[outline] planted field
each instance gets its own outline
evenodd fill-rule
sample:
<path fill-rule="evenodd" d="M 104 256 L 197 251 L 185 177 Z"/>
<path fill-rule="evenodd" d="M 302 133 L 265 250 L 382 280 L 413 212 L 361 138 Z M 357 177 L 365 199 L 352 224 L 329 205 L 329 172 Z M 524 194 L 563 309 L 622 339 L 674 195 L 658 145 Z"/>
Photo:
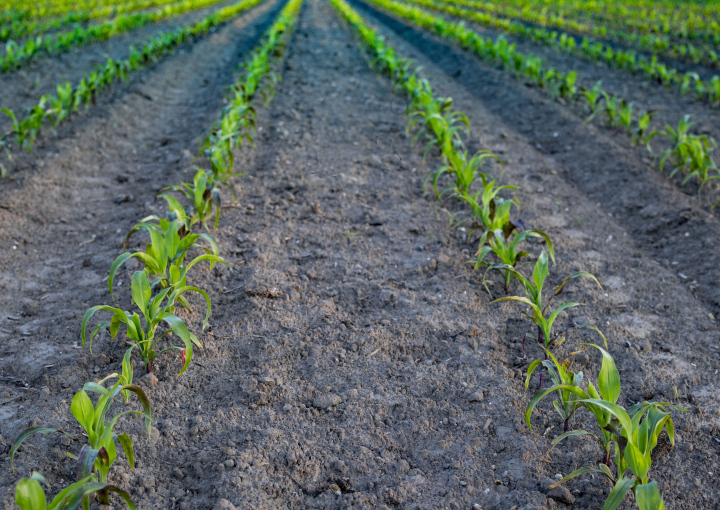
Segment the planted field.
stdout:
<path fill-rule="evenodd" d="M 0 57 L 0 238 L 0 449 L 0 502 L 8 509 L 140 508 L 225 509 L 235 508 L 710 509 L 718 506 L 719 398 L 720 229 L 718 171 L 720 12 L 713 3 L 669 1 L 425 0 L 49 1 L 12 1 L 1 7 L 0 32 L 8 51 Z"/>

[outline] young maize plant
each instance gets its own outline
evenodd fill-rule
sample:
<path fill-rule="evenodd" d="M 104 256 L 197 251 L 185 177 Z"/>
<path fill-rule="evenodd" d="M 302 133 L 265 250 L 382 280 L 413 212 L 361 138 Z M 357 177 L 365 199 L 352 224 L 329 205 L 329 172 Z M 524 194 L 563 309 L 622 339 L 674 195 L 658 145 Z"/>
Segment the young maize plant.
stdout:
<path fill-rule="evenodd" d="M 217 229 L 221 208 L 221 201 L 219 189 L 204 169 L 197 169 L 192 183 L 183 182 L 179 185 L 172 185 L 162 189 L 161 192 L 170 190 L 182 193 L 192 204 L 185 213 L 191 226 L 199 221 L 207 231 L 208 229 L 207 222 L 212 216 L 214 211 L 214 228 Z M 162 194 L 157 196 L 165 199 L 171 211 L 183 210 L 182 206 L 173 195 Z M 227 177 L 220 182 L 232 190 Z M 242 174 L 232 174 L 233 178 L 243 176 Z"/>
<path fill-rule="evenodd" d="M 666 431 L 670 442 L 674 447 L 674 430 L 671 409 L 685 411 L 685 409 L 666 403 L 641 402 L 634 405 L 627 411 L 617 404 L 621 389 L 619 375 L 613 359 L 607 351 L 593 344 L 586 344 L 600 350 L 603 360 L 596 387 L 590 381 L 586 390 L 581 389 L 582 373 L 574 374 L 568 370 L 569 362 L 559 364 L 553 355 L 552 362 L 534 362 L 528 371 L 526 388 L 532 371 L 541 363 L 548 368 L 553 378 L 553 386 L 538 391 L 526 409 L 526 422 L 531 429 L 530 418 L 539 401 L 549 394 L 554 393 L 560 398 L 553 405 L 565 419 L 565 432 L 553 441 L 554 446 L 569 436 L 589 436 L 599 444 L 603 451 L 603 458 L 598 467 L 587 466 L 577 469 L 554 484 L 556 486 L 585 473 L 598 473 L 606 477 L 613 486 L 604 506 L 603 510 L 614 510 L 619 507 L 627 493 L 632 489 L 640 509 L 656 510 L 665 509 L 656 482 L 649 482 L 648 474 L 652 463 L 652 452 L 662 431 Z M 588 409 L 594 416 L 601 433 L 601 437 L 583 430 L 568 431 L 568 421 L 581 408 Z M 617 467 L 615 475 L 611 469 L 611 457 Z M 624 476 L 628 468 L 634 477 Z M 612 458 L 612 449 L 616 452 Z"/>
<path fill-rule="evenodd" d="M 189 269 L 199 262 L 208 261 L 212 270 L 215 263 L 229 264 L 218 255 L 218 247 L 214 239 L 207 234 L 191 234 L 188 223 L 183 217 L 184 211 L 179 202 L 170 200 L 171 211 L 170 215 L 177 219 L 166 220 L 153 216 L 146 217 L 133 227 L 126 237 L 125 246 L 132 234 L 138 231 L 148 231 L 152 242 L 146 245 L 145 251 L 139 251 L 132 253 L 126 252 L 117 257 L 110 269 L 108 281 L 110 291 L 112 296 L 114 278 L 120 267 L 131 258 L 135 258 L 143 263 L 147 277 L 152 279 L 151 286 L 159 284 L 162 289 L 171 288 L 176 290 L 185 286 Z M 188 251 L 194 248 L 202 249 L 205 253 L 196 257 L 186 264 L 185 261 Z M 185 308 L 190 310 L 190 304 L 180 295 L 175 298 Z M 209 247 L 201 245 L 200 241 L 208 242 Z"/>
<path fill-rule="evenodd" d="M 496 299 L 492 303 L 503 302 L 516 302 L 530 307 L 532 314 L 522 311 L 536 324 L 538 334 L 526 333 L 522 343 L 525 357 L 527 357 L 525 350 L 525 341 L 528 337 L 536 341 L 545 353 L 545 360 L 547 360 L 550 352 L 564 342 L 566 332 L 573 327 L 580 327 L 594 330 L 602 337 L 607 348 L 607 341 L 604 336 L 596 326 L 590 323 L 578 324 L 573 324 L 561 331 L 553 333 L 553 327 L 560 313 L 567 309 L 581 305 L 581 303 L 573 302 L 563 303 L 554 309 L 550 307 L 553 299 L 562 294 L 567 284 L 572 280 L 578 278 L 590 278 L 602 289 L 601 285 L 593 275 L 583 271 L 577 272 L 565 278 L 561 284 L 557 286 L 545 303 L 543 297 L 543 288 L 546 280 L 549 275 L 549 267 L 547 253 L 543 250 L 535 263 L 531 280 L 525 277 L 513 266 L 506 264 L 496 264 L 490 265 L 488 270 L 498 270 L 512 273 L 522 285 L 526 296 L 507 296 Z M 538 390 L 542 387 L 542 373 L 539 380 Z"/>
<path fill-rule="evenodd" d="M 652 139 L 658 135 L 663 136 L 671 142 L 672 146 L 664 151 L 660 156 L 660 170 L 663 171 L 665 165 L 669 160 L 674 169 L 670 172 L 670 179 L 679 172 L 684 175 L 683 184 L 692 178 L 700 181 L 699 193 L 709 181 L 720 178 L 720 171 L 712 158 L 712 153 L 717 146 L 714 139 L 705 135 L 693 135 L 689 131 L 694 124 L 690 122 L 690 116 L 686 115 L 680 122 L 676 130 L 667 124 L 664 131 L 653 131 L 647 136 L 646 145 L 651 154 L 655 155 L 650 144 Z"/>
<path fill-rule="evenodd" d="M 111 311 L 112 315 L 110 321 L 100 323 L 93 329 L 88 340 L 90 349 L 92 348 L 92 341 L 101 329 L 108 328 L 111 338 L 116 337 L 122 324 L 126 326 L 126 333 L 131 349 L 138 348 L 148 374 L 154 370 L 154 361 L 158 355 L 171 350 L 180 350 L 183 364 L 178 376 L 187 369 L 192 357 L 193 345 L 203 347 L 196 336 L 188 330 L 186 324 L 174 314 L 176 302 L 187 292 L 196 292 L 205 299 L 207 309 L 202 329 L 207 327 L 211 311 L 211 300 L 205 291 L 196 287 L 186 285 L 185 278 L 178 275 L 176 284 L 162 289 L 153 296 L 153 290 L 160 282 L 159 278 L 150 282 L 145 271 L 137 271 L 133 274 L 131 286 L 132 301 L 141 312 L 144 325 L 139 314 L 106 305 L 98 305 L 90 308 L 84 315 L 81 326 L 82 347 L 86 342 L 86 330 L 89 319 L 98 311 Z M 183 341 L 184 347 L 171 346 L 156 352 L 155 348 L 158 342 L 174 332 Z M 165 323 L 170 328 L 160 335 L 158 329 L 161 323 Z"/>
<path fill-rule="evenodd" d="M 127 31 L 133 29 L 193 10 L 209 6 L 219 2 L 219 0 L 185 0 L 150 13 L 136 13 L 118 16 L 110 20 L 84 28 L 77 26 L 72 30 L 60 33 L 53 36 L 38 36 L 20 45 L 11 40 L 6 43 L 6 55 L 0 58 L 0 71 L 7 72 L 26 66 L 39 56 L 44 53 L 54 56 L 68 51 L 75 46 L 84 45 L 96 40 L 106 40 L 114 36 Z"/>
<path fill-rule="evenodd" d="M 67 82 L 56 85 L 57 94 L 43 96 L 37 105 L 27 110 L 19 117 L 7 108 L 0 111 L 9 116 L 13 123 L 13 130 L 0 135 L 0 148 L 6 152 L 8 160 L 12 160 L 11 140 L 15 140 L 18 147 L 30 151 L 45 121 L 49 122 L 53 130 L 82 106 L 87 106 L 95 103 L 97 95 L 108 88 L 114 81 L 127 79 L 129 73 L 140 69 L 147 64 L 166 54 L 174 48 L 192 37 L 198 37 L 209 32 L 211 28 L 218 26 L 241 13 L 259 4 L 265 0 L 242 0 L 237 3 L 224 8 L 204 18 L 195 24 L 180 28 L 167 34 L 160 34 L 145 44 L 141 50 L 131 47 L 130 55 L 126 60 L 119 62 L 110 59 L 102 66 L 84 77 L 74 88 Z M 0 176 L 5 176 L 6 167 L 0 163 Z"/>
<path fill-rule="evenodd" d="M 57 494 L 48 505 L 45 493 L 40 483 L 48 484 L 45 478 L 37 472 L 33 472 L 30 478 L 23 479 L 18 482 L 15 492 L 15 504 L 22 510 L 75 510 L 82 502 L 86 502 L 92 494 L 96 494 L 100 499 L 101 493 L 113 492 L 122 497 L 129 510 L 135 510 L 136 508 L 128 493 L 106 482 L 99 482 L 96 476 L 90 475 L 70 485 Z"/>
<path fill-rule="evenodd" d="M 116 443 L 120 443 L 130 468 L 134 469 L 133 442 L 127 433 L 118 434 L 113 430 L 119 418 L 128 414 L 136 414 L 144 417 L 148 436 L 150 433 L 152 418 L 149 401 L 140 387 L 127 383 L 127 376 L 120 374 L 112 374 L 98 382 L 88 382 L 73 398 L 70 409 L 73 415 L 82 428 L 87 441 L 77 456 L 67 453 L 70 457 L 76 459 L 77 465 L 78 484 L 84 485 L 88 480 L 92 480 L 96 485 L 90 485 L 101 503 L 109 504 L 109 492 L 115 490 L 107 486 L 108 474 L 117 457 L 117 448 Z M 57 429 L 34 426 L 24 430 L 12 443 L 9 456 L 12 468 L 15 454 L 25 439 L 35 434 L 62 433 L 77 442 L 84 442 L 69 433 Z M 128 393 L 135 393 L 142 407 L 142 411 L 123 411 L 107 421 L 107 415 L 116 398 L 122 394 L 127 403 Z M 101 394 L 94 406 L 87 392 L 89 391 Z M 106 388 L 102 383 L 115 378 L 119 379 L 112 387 Z M 83 506 L 88 509 L 88 501 L 85 497 Z"/>

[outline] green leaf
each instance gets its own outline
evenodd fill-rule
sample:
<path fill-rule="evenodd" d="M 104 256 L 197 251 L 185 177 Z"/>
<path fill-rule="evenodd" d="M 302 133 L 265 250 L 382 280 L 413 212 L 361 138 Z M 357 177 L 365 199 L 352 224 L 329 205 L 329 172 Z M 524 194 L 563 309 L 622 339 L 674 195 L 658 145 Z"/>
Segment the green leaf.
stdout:
<path fill-rule="evenodd" d="M 619 479 L 606 500 L 602 510 L 615 510 L 619 507 L 628 491 L 632 488 L 635 481 L 631 478 L 622 477 L 624 478 Z"/>
<path fill-rule="evenodd" d="M 140 309 L 145 314 L 146 314 L 151 295 L 151 290 L 147 276 L 144 271 L 138 271 L 133 274 L 131 287 L 132 293 L 132 300 Z"/>
<path fill-rule="evenodd" d="M 599 472 L 599 470 L 595 468 L 589 466 L 585 466 L 575 470 L 558 481 L 552 484 L 549 488 L 554 488 L 570 480 L 571 479 L 583 474 L 591 472 Z"/>
<path fill-rule="evenodd" d="M 637 485 L 635 488 L 635 495 L 636 501 L 640 510 L 665 510 L 665 506 L 661 495 L 655 481 L 649 483 Z"/>
<path fill-rule="evenodd" d="M 145 419 L 146 428 L 148 432 L 148 436 L 150 434 L 152 418 L 151 409 L 150 405 L 149 400 L 144 392 L 140 387 L 136 385 L 129 384 L 121 387 L 121 391 L 129 391 L 135 393 L 142 406 Z"/>
<path fill-rule="evenodd" d="M 631 420 L 626 411 L 619 406 L 617 404 L 600 399 L 584 399 L 582 402 L 593 404 L 606 410 L 616 417 L 620 422 L 622 426 L 625 430 L 628 436 L 627 438 L 629 443 L 634 443 L 634 439 L 632 437 L 632 433 L 633 429 Z"/>
<path fill-rule="evenodd" d="M 111 296 L 113 296 L 113 284 L 114 278 L 120 266 L 129 259 L 133 254 L 126 252 L 116 258 L 112 265 L 110 269 L 109 276 L 109 283 L 108 283 Z"/>
<path fill-rule="evenodd" d="M 603 359 L 600 372 L 598 376 L 598 389 L 604 400 L 616 403 L 621 391 L 620 377 L 613 359 L 607 351 L 600 347 L 594 344 L 582 344 L 595 347 L 602 353 Z"/>
<path fill-rule="evenodd" d="M 17 484 L 15 492 L 15 504 L 20 507 L 21 510 L 45 510 L 47 505 L 46 497 L 42 488 L 37 480 L 33 479 L 22 479 Z"/>
<path fill-rule="evenodd" d="M 90 434 L 93 430 L 94 407 L 90 399 L 85 391 L 80 390 L 74 397 L 71 404 L 71 412 L 81 426 Z"/>
<path fill-rule="evenodd" d="M 166 314 L 162 314 L 160 318 L 170 326 L 174 333 L 178 335 L 183 341 L 185 345 L 186 355 L 186 359 L 184 365 L 178 375 L 182 374 L 187 368 L 191 360 L 192 354 L 192 340 L 186 326 L 183 321 L 176 316 L 168 313 Z"/>
<path fill-rule="evenodd" d="M 88 445 L 84 445 L 79 453 L 77 463 L 77 480 L 83 479 L 91 475 L 95 461 L 98 455 L 98 450 L 92 448 Z"/>
<path fill-rule="evenodd" d="M 202 328 L 204 330 L 208 323 L 211 312 L 211 302 L 208 294 L 204 291 L 196 287 L 190 286 L 186 286 L 176 290 L 170 297 L 169 300 L 171 302 L 179 297 L 186 292 L 192 291 L 201 294 L 205 298 L 206 304 L 206 315 L 203 324 Z"/>
<path fill-rule="evenodd" d="M 91 308 L 86 312 L 82 320 L 81 327 L 81 332 L 82 346 L 85 347 L 86 331 L 87 323 L 94 313 L 98 311 L 103 310 L 113 311 L 117 315 L 118 313 L 124 317 L 124 312 L 117 308 L 112 307 L 105 305 L 99 305 Z M 92 336 L 90 340 L 92 341 Z"/>
<path fill-rule="evenodd" d="M 650 467 L 650 462 L 640 450 L 632 443 L 628 442 L 624 450 L 624 458 L 634 475 L 642 481 L 646 481 L 647 473 Z"/>
<path fill-rule="evenodd" d="M 547 257 L 547 253 L 543 250 L 535 264 L 533 272 L 533 280 L 537 289 L 537 293 L 538 295 L 537 299 L 539 302 L 542 294 L 542 288 L 545 280 L 549 274 L 548 261 Z"/>
<path fill-rule="evenodd" d="M 595 437 L 594 435 L 584 430 L 572 430 L 574 431 L 569 431 L 553 439 L 552 445 L 556 445 L 564 439 L 568 437 L 577 436 L 589 435 Z"/>
<path fill-rule="evenodd" d="M 534 360 L 530 365 L 527 371 L 527 374 L 525 384 L 525 389 L 528 389 L 529 385 L 529 383 L 532 374 L 537 367 L 543 363 L 543 361 L 541 360 Z"/>
<path fill-rule="evenodd" d="M 122 433 L 117 436 L 118 441 L 119 441 L 122 447 L 129 464 L 131 470 L 134 470 L 134 454 L 132 441 L 130 437 L 127 433 Z"/>
<path fill-rule="evenodd" d="M 529 428 L 532 429 L 530 422 L 532 412 L 542 398 L 553 392 L 561 390 L 566 390 L 574 394 L 583 399 L 587 399 L 587 394 L 580 388 L 576 386 L 567 384 L 555 385 L 549 388 L 539 390 L 535 395 L 526 409 L 525 418 L 526 416 L 526 422 Z"/>

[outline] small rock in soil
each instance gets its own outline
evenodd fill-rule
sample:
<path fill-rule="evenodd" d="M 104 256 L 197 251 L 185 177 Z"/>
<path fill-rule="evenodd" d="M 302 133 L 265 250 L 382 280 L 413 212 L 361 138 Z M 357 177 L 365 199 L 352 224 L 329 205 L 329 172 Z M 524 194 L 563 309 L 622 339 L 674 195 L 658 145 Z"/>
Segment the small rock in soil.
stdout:
<path fill-rule="evenodd" d="M 541 485 L 544 492 L 547 496 L 559 502 L 570 505 L 574 503 L 574 498 L 568 489 L 562 485 L 550 488 L 555 481 L 547 477 L 543 477 L 541 481 Z"/>
<path fill-rule="evenodd" d="M 229 500 L 222 498 L 222 499 L 218 500 L 213 508 L 213 510 L 235 510 L 236 508 Z"/>
<path fill-rule="evenodd" d="M 321 409 L 326 409 L 333 406 L 340 404 L 343 400 L 338 395 L 330 393 L 318 396 L 314 401 L 314 406 Z"/>

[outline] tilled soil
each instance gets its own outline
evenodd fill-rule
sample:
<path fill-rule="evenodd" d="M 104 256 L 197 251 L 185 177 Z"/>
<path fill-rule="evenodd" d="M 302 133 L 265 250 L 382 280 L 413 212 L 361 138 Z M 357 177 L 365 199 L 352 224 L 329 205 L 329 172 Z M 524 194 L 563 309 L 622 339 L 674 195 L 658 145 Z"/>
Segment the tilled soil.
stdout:
<path fill-rule="evenodd" d="M 324 0 L 308 0 L 289 45 L 275 99 L 259 112 L 256 148 L 238 151 L 235 170 L 249 175 L 236 185 L 237 205 L 228 196 L 216 239 L 233 269 L 196 270 L 192 283 L 210 291 L 214 317 L 188 372 L 178 377 L 180 360 L 170 354 L 158 359 L 155 376 L 136 377 L 149 394 L 156 422 L 148 439 L 139 420 L 123 417 L 119 428 L 133 435 L 138 466 L 133 473 L 119 460 L 111 479 L 130 491 L 140 508 L 481 508 L 485 509 L 600 508 L 610 487 L 597 477 L 570 482 L 565 490 L 547 490 L 554 475 L 597 462 L 601 454 L 590 441 L 573 440 L 550 451 L 550 441 L 563 427 L 547 402 L 527 429 L 522 416 L 531 393 L 523 390 L 521 338 L 530 326 L 515 306 L 489 303 L 502 294 L 500 282 L 490 276 L 492 297 L 482 288 L 482 272 L 473 272 L 464 230 L 449 228 L 449 205 L 422 193 L 423 179 L 440 162 L 432 153 L 424 164 L 421 144 L 411 150 L 402 114 L 405 102 L 394 95 L 390 81 L 369 69 L 351 34 Z M 606 133 L 582 126 L 571 113 L 469 57 L 386 16 L 362 11 L 399 51 L 424 67 L 437 95 L 454 97 L 455 108 L 468 114 L 473 128 L 470 148 L 489 148 L 506 158 L 504 181 L 516 185 L 526 227 L 544 229 L 555 241 L 558 259 L 551 282 L 579 269 L 594 272 L 604 289 L 580 281 L 570 285 L 565 299 L 586 303 L 563 322 L 592 320 L 605 332 L 622 376 L 624 406 L 646 398 L 671 401 L 690 410 L 676 415 L 677 447 L 662 438 L 650 472 L 663 491 L 668 508 L 715 508 L 718 470 L 717 336 L 714 268 L 693 267 L 695 243 L 708 243 L 703 255 L 712 261 L 716 220 Z M 144 215 L 163 211 L 151 198 L 158 188 L 177 181 L 195 138 L 217 117 L 232 65 L 243 57 L 279 4 L 243 19 L 142 75 L 141 91 L 154 101 L 122 89 L 74 124 L 77 131 L 25 161 L 28 166 L 0 191 L 2 225 L 3 355 L 0 359 L 3 397 L 0 432 L 6 445 L 29 421 L 76 431 L 68 403 L 83 382 L 119 370 L 123 346 L 104 335 L 94 342 L 94 356 L 77 348 L 81 315 L 88 306 L 112 301 L 103 279 L 130 226 Z M 75 475 L 63 441 L 53 436 L 31 439 L 16 458 L 16 474 L 0 470 L 1 499 L 9 509 L 15 482 L 36 468 L 49 478 L 55 491 Z M 548 153 L 545 131 L 558 131 L 579 151 Z M 596 352 L 575 355 L 574 365 L 595 380 L 600 363 Z M 560 352 L 566 356 L 597 335 L 573 330 Z M 116 302 L 128 305 L 130 267 L 120 272 Z M 194 312 L 181 315 L 198 330 L 205 309 L 199 301 Z M 686 221 L 663 221 L 683 211 L 689 211 Z M 622 182 L 618 169 L 637 177 Z M 700 282 L 689 285 L 677 271 Z M 575 428 L 592 426 L 580 419 Z"/>

